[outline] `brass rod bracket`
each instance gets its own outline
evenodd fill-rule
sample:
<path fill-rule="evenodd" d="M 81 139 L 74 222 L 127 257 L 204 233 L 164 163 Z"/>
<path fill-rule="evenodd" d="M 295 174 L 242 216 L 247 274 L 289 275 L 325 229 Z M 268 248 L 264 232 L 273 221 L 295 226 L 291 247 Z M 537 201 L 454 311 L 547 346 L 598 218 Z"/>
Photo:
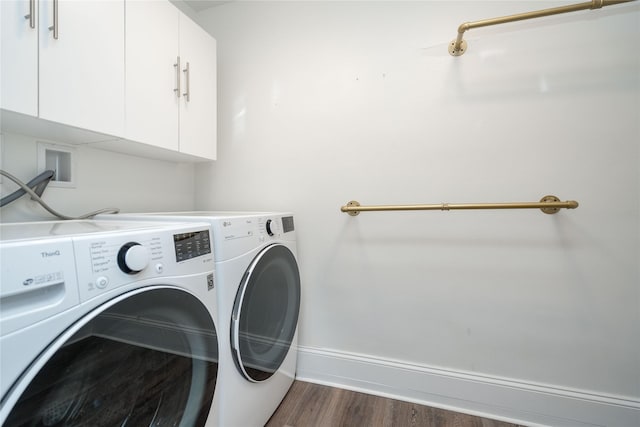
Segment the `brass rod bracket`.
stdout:
<path fill-rule="evenodd" d="M 551 203 L 560 202 L 560 199 L 558 197 L 551 195 L 546 195 L 539 201 L 542 203 Z M 554 214 L 560 211 L 560 208 L 556 207 L 543 207 L 539 209 L 544 213 L 549 214 Z"/>
<path fill-rule="evenodd" d="M 457 47 L 456 44 L 458 43 L 457 39 L 453 39 L 449 45 L 448 52 L 449 50 L 450 55 L 455 56 L 460 56 L 464 54 L 467 49 L 467 43 L 465 40 L 461 40 Z"/>
<path fill-rule="evenodd" d="M 360 205 L 361 204 L 357 201 L 351 201 L 347 203 L 347 207 L 359 207 Z M 360 214 L 360 211 L 348 211 L 347 213 L 351 216 L 356 216 Z"/>
<path fill-rule="evenodd" d="M 578 11 L 600 9 L 607 6 L 630 2 L 635 0 L 592 0 L 586 2 L 568 5 L 505 16 L 462 23 L 458 28 L 458 37 L 448 45 L 448 51 L 453 56 L 461 56 L 467 49 L 466 42 L 462 39 L 463 33 L 468 30 L 478 28 L 531 19 Z"/>

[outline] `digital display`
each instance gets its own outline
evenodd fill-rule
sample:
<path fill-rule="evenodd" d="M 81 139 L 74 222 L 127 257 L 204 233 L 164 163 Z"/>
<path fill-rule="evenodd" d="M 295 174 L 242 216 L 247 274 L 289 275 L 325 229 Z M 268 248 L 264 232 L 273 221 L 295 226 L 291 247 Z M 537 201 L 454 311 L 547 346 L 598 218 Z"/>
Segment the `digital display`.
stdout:
<path fill-rule="evenodd" d="M 211 253 L 211 246 L 209 230 L 203 230 L 194 232 L 175 234 L 174 237 L 174 244 L 176 256 L 176 261 L 179 262 L 191 259 L 203 255 Z"/>
<path fill-rule="evenodd" d="M 294 230 L 294 223 L 292 215 L 287 217 L 282 217 L 283 232 L 286 233 Z"/>

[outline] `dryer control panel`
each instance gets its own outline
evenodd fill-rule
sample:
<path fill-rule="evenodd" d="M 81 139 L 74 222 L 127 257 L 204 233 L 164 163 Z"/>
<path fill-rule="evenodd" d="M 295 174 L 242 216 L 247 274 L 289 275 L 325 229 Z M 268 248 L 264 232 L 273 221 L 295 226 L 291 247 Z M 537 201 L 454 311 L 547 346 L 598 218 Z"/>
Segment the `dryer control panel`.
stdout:
<path fill-rule="evenodd" d="M 215 236 L 214 243 L 214 249 L 216 262 L 227 260 L 244 254 L 264 244 L 279 241 L 288 241 L 295 242 L 296 238 L 292 214 L 269 214 L 243 215 L 216 218 L 212 220 L 213 232 Z"/>

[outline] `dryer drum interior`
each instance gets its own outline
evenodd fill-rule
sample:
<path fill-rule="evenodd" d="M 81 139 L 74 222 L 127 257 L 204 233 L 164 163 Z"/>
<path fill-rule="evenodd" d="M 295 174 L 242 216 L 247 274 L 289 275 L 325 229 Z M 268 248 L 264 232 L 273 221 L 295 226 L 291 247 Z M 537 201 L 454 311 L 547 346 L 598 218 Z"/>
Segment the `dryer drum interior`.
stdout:
<path fill-rule="evenodd" d="M 279 368 L 287 356 L 295 334 L 300 306 L 300 280 L 298 267 L 293 253 L 284 245 L 276 244 L 265 248 L 255 257 L 244 276 L 235 300 L 232 318 L 231 337 L 234 359 L 238 368 L 247 380 L 254 382 L 263 381 L 271 377 Z"/>
<path fill-rule="evenodd" d="M 213 398 L 218 371 L 218 348 L 215 327 L 209 313 L 199 300 L 186 292 L 170 288 L 155 288 L 125 298 L 93 317 L 69 339 L 64 342 L 29 384 L 7 418 L 4 426 L 134 426 L 205 425 Z"/>

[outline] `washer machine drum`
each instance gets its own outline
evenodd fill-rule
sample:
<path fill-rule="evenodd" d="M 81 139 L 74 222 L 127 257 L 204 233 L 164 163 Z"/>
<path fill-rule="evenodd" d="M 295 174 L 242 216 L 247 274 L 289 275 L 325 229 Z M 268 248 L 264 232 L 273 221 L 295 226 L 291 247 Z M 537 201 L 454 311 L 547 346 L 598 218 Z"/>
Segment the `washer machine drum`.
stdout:
<path fill-rule="evenodd" d="M 286 357 L 292 344 L 296 330 L 300 305 L 300 278 L 297 263 L 293 254 L 285 245 L 275 244 L 266 247 L 254 258 L 242 279 L 234 304 L 231 325 L 231 339 L 234 359 L 237 367 L 247 380 L 254 382 L 266 381 L 279 369 Z"/>
<path fill-rule="evenodd" d="M 155 288 L 130 296 L 122 295 L 115 304 L 95 315 L 70 338 L 60 343 L 57 350 L 30 382 L 9 414 L 4 426 L 146 426 L 205 425 L 213 399 L 218 369 L 218 348 L 215 327 L 208 311 L 200 301 L 189 293 L 174 288 Z"/>

